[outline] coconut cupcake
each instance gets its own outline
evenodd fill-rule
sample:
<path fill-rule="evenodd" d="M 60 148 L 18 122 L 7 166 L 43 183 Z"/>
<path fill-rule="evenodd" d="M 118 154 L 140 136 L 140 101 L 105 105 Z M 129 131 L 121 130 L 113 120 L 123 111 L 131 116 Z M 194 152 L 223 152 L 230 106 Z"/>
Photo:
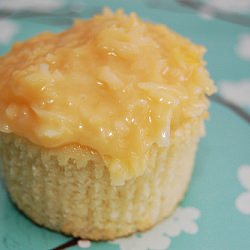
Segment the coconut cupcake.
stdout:
<path fill-rule="evenodd" d="M 190 180 L 198 141 L 204 133 L 204 121 L 207 117 L 208 101 L 206 95 L 212 94 L 215 88 L 204 66 L 203 56 L 205 49 L 178 35 L 163 25 L 158 25 L 142 21 L 134 13 L 127 15 L 120 10 L 114 13 L 106 9 L 103 13 L 88 20 L 77 20 L 71 28 L 59 34 L 45 32 L 26 41 L 16 43 L 10 52 L 0 58 L 0 139 L 1 157 L 3 162 L 2 173 L 12 200 L 26 215 L 39 225 L 67 234 L 95 240 L 111 239 L 148 229 L 170 214 L 184 195 Z"/>

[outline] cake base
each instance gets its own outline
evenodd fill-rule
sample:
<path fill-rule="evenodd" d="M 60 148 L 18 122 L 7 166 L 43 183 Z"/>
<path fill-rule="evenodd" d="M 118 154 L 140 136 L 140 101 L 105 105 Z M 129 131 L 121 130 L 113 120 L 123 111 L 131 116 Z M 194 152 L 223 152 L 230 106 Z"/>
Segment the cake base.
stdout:
<path fill-rule="evenodd" d="M 75 145 L 71 145 L 55 149 L 48 149 L 37 146 L 16 135 L 0 133 L 0 142 L 1 156 L 3 163 L 2 173 L 8 190 L 12 199 L 19 209 L 35 222 L 50 229 L 62 232 L 66 234 L 94 240 L 105 240 L 127 235 L 139 231 L 143 231 L 151 227 L 164 218 L 169 216 L 183 196 L 187 188 L 191 176 L 197 144 L 202 133 L 203 121 L 198 121 L 184 125 L 171 136 L 170 145 L 167 149 L 153 145 L 147 155 L 148 159 L 145 173 L 141 176 L 129 180 L 122 186 L 111 185 L 109 172 L 99 154 L 89 149 Z"/>

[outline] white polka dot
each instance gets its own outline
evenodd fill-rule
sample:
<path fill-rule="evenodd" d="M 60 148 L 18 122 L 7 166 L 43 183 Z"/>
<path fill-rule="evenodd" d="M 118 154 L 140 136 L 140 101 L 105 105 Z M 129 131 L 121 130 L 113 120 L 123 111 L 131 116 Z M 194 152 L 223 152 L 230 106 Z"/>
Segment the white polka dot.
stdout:
<path fill-rule="evenodd" d="M 244 79 L 246 80 L 236 81 L 222 81 L 220 85 L 220 92 L 223 97 L 241 106 L 250 107 L 250 79 Z"/>
<path fill-rule="evenodd" d="M 8 44 L 17 33 L 18 31 L 18 27 L 16 23 L 12 21 L 5 19 L 0 19 L 0 31 L 1 29 L 0 36 L 0 44 Z"/>
<path fill-rule="evenodd" d="M 239 57 L 246 60 L 250 60 L 250 34 L 244 34 L 240 36 L 239 39 L 238 44 L 237 42 L 236 52 Z"/>
<path fill-rule="evenodd" d="M 239 170 L 238 173 L 238 178 L 242 186 L 250 191 L 250 166 L 248 165 L 242 165 Z"/>
<path fill-rule="evenodd" d="M 77 243 L 79 247 L 84 248 L 89 248 L 91 246 L 91 242 L 87 240 L 79 240 Z"/>
<path fill-rule="evenodd" d="M 250 192 L 245 192 L 247 193 L 242 193 L 236 200 L 236 206 L 238 210 L 244 214 L 249 214 L 250 216 Z"/>
<path fill-rule="evenodd" d="M 241 165 L 238 171 L 238 178 L 240 182 L 241 186 L 245 188 L 247 192 L 241 193 L 237 198 L 235 202 L 236 207 L 241 213 L 250 215 L 250 165 Z"/>
<path fill-rule="evenodd" d="M 200 212 L 197 208 L 191 207 L 184 208 L 178 207 L 172 216 L 167 219 L 153 228 L 144 233 L 131 236 L 132 237 L 118 239 L 110 243 L 119 245 L 121 250 L 146 250 L 151 249 L 160 250 L 164 250 L 168 249 L 174 237 L 176 237 L 182 232 L 190 234 L 194 234 L 198 232 L 198 226 L 195 220 L 200 216 Z"/>
<path fill-rule="evenodd" d="M 181 229 L 179 224 L 176 223 L 174 219 L 168 219 L 164 226 L 166 228 L 164 229 L 166 234 L 171 237 L 175 237 L 179 235 L 181 233 Z"/>

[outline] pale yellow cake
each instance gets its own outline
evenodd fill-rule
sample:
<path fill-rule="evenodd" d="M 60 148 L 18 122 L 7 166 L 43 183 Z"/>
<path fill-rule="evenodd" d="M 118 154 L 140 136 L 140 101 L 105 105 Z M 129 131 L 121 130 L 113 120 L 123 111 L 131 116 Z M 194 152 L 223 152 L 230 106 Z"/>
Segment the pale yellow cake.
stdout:
<path fill-rule="evenodd" d="M 191 177 L 197 145 L 204 132 L 204 121 L 207 117 L 208 101 L 206 96 L 214 92 L 215 88 L 205 68 L 203 57 L 205 49 L 176 34 L 165 26 L 142 21 L 133 13 L 126 15 L 120 9 L 114 13 L 108 10 L 87 20 L 77 20 L 71 28 L 59 34 L 45 32 L 26 41 L 16 43 L 9 53 L 0 58 L 0 153 L 3 164 L 1 171 L 13 202 L 29 217 L 35 222 L 48 228 L 67 234 L 95 240 L 111 239 L 148 229 L 170 214 L 183 197 Z"/>

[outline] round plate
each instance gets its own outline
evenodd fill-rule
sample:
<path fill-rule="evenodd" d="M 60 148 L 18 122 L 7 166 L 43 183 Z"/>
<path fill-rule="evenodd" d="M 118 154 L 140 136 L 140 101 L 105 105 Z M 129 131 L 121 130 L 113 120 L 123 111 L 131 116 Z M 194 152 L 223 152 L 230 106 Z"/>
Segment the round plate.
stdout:
<path fill-rule="evenodd" d="M 110 250 L 163 250 L 167 249 L 176 250 L 188 249 L 197 250 L 233 250 L 237 249 L 246 250 L 250 248 L 250 129 L 249 122 L 250 100 L 250 6 L 249 1 L 186 1 L 142 0 L 132 1 L 103 1 L 101 6 L 99 1 L 61 1 L 57 0 L 35 1 L 17 1 L 1 0 L 0 5 L 0 16 L 16 13 L 6 18 L 0 18 L 0 54 L 7 53 L 14 41 L 23 40 L 45 30 L 60 31 L 68 27 L 72 23 L 72 18 L 81 16 L 86 18 L 101 10 L 103 6 L 108 6 L 113 9 L 122 8 L 127 12 L 134 11 L 143 19 L 164 24 L 195 42 L 206 46 L 208 50 L 206 57 L 209 70 L 218 87 L 218 93 L 211 100 L 210 117 L 206 124 L 207 136 L 201 140 L 191 184 L 185 198 L 181 203 L 173 215 L 154 228 L 146 232 L 110 242 L 101 242 L 97 243 L 71 238 L 35 225 L 12 204 L 1 180 L 0 182 L 0 249 L 22 250 L 37 249 L 65 249 L 71 247 L 71 249 Z M 41 13 L 41 10 L 51 12 L 46 14 Z"/>

